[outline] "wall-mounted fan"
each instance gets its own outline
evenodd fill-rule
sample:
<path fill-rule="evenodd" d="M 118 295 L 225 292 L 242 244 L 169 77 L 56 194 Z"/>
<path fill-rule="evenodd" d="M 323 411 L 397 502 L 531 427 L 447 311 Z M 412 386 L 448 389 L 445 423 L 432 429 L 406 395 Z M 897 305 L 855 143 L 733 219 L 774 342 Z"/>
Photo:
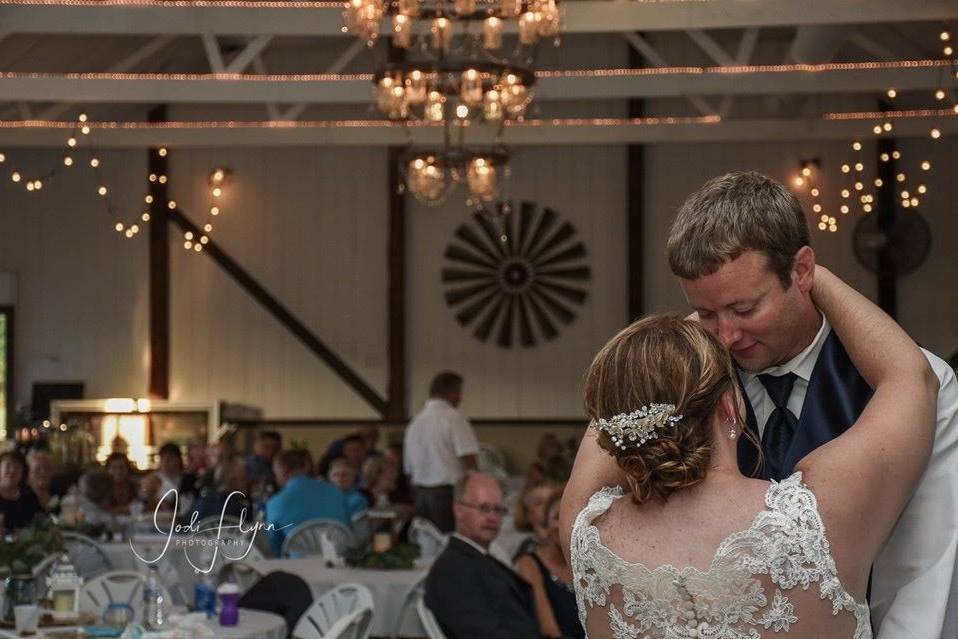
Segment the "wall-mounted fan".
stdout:
<path fill-rule="evenodd" d="M 563 220 L 550 208 L 539 209 L 532 202 L 522 202 L 518 209 L 492 217 L 482 213 L 474 213 L 470 221 L 460 226 L 444 253 L 445 263 L 441 276 L 448 305 L 461 325 L 473 328 L 474 335 L 485 343 L 494 333 L 497 345 L 507 348 L 517 343 L 524 347 L 531 347 L 541 340 L 552 340 L 559 335 L 559 325 L 570 325 L 576 317 L 575 309 L 586 301 L 590 269 L 585 260 L 587 253 L 572 224 Z"/>
<path fill-rule="evenodd" d="M 907 212 L 898 214 L 889 232 L 879 231 L 877 214 L 874 213 L 861 218 L 854 230 L 854 247 L 856 256 L 859 262 L 873 273 L 878 271 L 879 252 L 886 247 L 889 249 L 889 258 L 898 275 L 904 275 L 913 272 L 926 260 L 930 252 L 932 236 L 930 226 L 917 210 L 912 209 Z"/>

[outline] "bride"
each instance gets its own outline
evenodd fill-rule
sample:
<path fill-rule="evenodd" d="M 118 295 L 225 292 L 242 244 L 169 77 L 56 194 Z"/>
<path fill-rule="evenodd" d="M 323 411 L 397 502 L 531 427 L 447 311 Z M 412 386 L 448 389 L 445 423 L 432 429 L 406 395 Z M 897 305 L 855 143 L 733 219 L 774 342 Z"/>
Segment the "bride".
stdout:
<path fill-rule="evenodd" d="M 636 322 L 611 339 L 597 355 L 586 377 L 586 408 L 592 422 L 581 447 L 562 504 L 560 525 L 573 573 L 580 618 L 589 637 L 625 639 L 756 639 L 789 633 L 789 637 L 863 639 L 872 637 L 865 596 L 871 563 L 911 495 L 929 459 L 934 433 L 937 379 L 916 344 L 884 313 L 825 269 L 818 267 L 812 295 L 875 394 L 859 419 L 846 433 L 801 459 L 792 476 L 778 483 L 751 479 L 740 474 L 736 458 L 737 438 L 743 434 L 744 407 L 732 360 L 723 345 L 695 322 L 668 316 L 651 316 Z"/>

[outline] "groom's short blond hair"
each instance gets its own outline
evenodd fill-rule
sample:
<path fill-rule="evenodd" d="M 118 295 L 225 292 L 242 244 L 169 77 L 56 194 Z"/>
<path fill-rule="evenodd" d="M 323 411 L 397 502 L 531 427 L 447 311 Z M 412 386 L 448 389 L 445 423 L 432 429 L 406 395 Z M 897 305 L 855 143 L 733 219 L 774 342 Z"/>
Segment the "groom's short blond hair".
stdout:
<path fill-rule="evenodd" d="M 785 289 L 792 283 L 790 274 L 797 251 L 810 243 L 810 235 L 805 215 L 797 198 L 781 183 L 754 171 L 730 172 L 711 180 L 687 198 L 679 210 L 670 230 L 667 246 L 667 254 L 671 270 L 678 277 L 691 280 L 714 273 L 723 265 L 749 250 L 759 251 L 766 255 L 769 267 L 779 278 Z"/>

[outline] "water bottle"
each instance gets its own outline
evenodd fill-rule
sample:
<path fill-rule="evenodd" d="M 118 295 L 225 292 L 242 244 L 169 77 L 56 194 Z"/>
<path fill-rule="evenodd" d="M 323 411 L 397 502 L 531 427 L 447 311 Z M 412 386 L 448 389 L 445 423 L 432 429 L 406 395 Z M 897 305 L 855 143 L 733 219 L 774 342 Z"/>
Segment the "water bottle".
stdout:
<path fill-rule="evenodd" d="M 194 610 L 197 612 L 205 612 L 208 618 L 214 617 L 216 610 L 216 589 L 211 576 L 207 574 L 197 582 L 194 592 Z"/>
<path fill-rule="evenodd" d="M 160 583 L 158 567 L 154 564 L 150 565 L 146 583 L 143 590 L 144 606 L 144 614 L 143 625 L 146 630 L 156 630 L 163 629 L 166 624 L 163 591 Z"/>

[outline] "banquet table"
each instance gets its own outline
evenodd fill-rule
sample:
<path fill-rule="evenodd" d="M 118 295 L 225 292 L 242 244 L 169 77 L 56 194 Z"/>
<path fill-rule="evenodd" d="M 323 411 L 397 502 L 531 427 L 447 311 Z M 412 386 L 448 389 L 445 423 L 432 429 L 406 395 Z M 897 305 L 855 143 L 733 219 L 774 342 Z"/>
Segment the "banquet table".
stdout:
<path fill-rule="evenodd" d="M 285 639 L 287 632 L 287 627 L 284 619 L 278 615 L 263 611 L 245 609 L 241 608 L 239 612 L 239 621 L 237 626 L 229 627 L 220 626 L 217 619 L 213 618 L 206 621 L 207 626 L 213 630 L 217 639 Z"/>
<path fill-rule="evenodd" d="M 216 617 L 202 621 L 204 625 L 211 630 L 217 639 L 285 639 L 287 632 L 287 627 L 285 621 L 281 616 L 267 612 L 240 608 L 238 626 L 224 627 L 220 626 Z M 89 636 L 76 627 L 59 627 L 57 628 L 41 628 L 42 635 L 51 639 L 80 639 Z M 171 631 L 147 632 L 143 635 L 143 639 L 165 639 L 169 637 L 190 636 L 175 633 Z M 0 638 L 22 636 L 10 631 L 0 631 Z M 28 635 L 35 638 L 39 635 Z"/>
<path fill-rule="evenodd" d="M 265 572 L 282 571 L 294 574 L 302 578 L 310 587 L 314 597 L 318 597 L 338 585 L 346 583 L 360 583 L 371 591 L 375 607 L 371 630 L 372 636 L 391 636 L 395 634 L 406 637 L 425 637 L 426 633 L 414 609 L 408 609 L 398 629 L 399 619 L 407 594 L 429 571 L 425 568 L 406 570 L 383 570 L 348 568 L 330 568 L 325 566 L 323 560 L 317 556 L 293 559 L 266 559 L 247 563 Z"/>

